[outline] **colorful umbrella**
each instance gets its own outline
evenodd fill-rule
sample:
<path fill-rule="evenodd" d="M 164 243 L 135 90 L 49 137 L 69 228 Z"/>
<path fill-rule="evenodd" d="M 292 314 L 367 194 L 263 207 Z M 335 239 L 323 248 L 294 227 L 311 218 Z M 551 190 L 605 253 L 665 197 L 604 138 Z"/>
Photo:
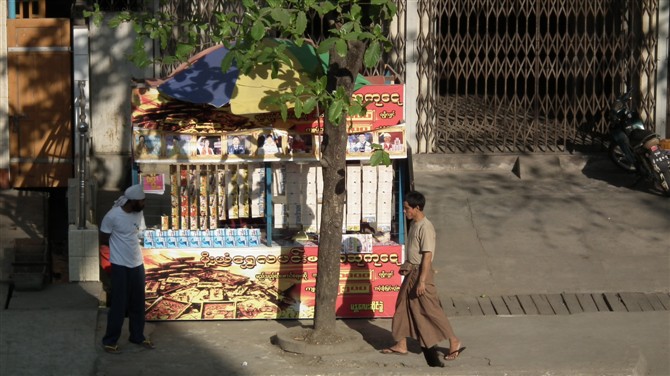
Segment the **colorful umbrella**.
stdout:
<path fill-rule="evenodd" d="M 228 51 L 224 46 L 216 46 L 203 51 L 191 58 L 188 63 L 181 66 L 157 87 L 160 92 L 173 98 L 192 103 L 203 104 L 207 103 L 219 107 L 230 103 L 232 114 L 251 114 L 277 111 L 279 109 L 261 105 L 261 99 L 290 91 L 300 84 L 305 85 L 310 79 L 310 75 L 327 69 L 327 54 L 318 55 L 314 47 L 307 43 L 298 46 L 294 42 L 282 39 L 266 39 L 262 41 L 263 46 L 276 47 L 282 44 L 286 46 L 286 54 L 290 60 L 290 65 L 280 61 L 280 67 L 276 78 L 271 78 L 269 65 L 259 66 L 246 75 L 240 75 L 237 66 L 232 66 L 225 74 L 221 70 L 221 62 Z M 370 83 L 359 74 L 356 88 Z"/>
<path fill-rule="evenodd" d="M 233 65 L 225 74 L 221 68 L 221 63 L 228 50 L 224 46 L 220 45 L 205 50 L 192 57 L 188 62 L 180 66 L 166 79 L 158 87 L 159 92 L 178 100 L 199 104 L 209 104 L 217 107 L 221 107 L 229 103 L 239 74 L 237 67 Z"/>

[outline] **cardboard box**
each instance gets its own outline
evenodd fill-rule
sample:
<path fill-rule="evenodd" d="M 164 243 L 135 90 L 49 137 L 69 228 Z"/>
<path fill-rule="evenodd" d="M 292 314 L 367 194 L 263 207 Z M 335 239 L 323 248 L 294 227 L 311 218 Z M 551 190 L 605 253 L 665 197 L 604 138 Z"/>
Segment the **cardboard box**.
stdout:
<path fill-rule="evenodd" d="M 347 166 L 346 185 L 346 193 L 347 191 L 346 199 L 345 222 L 347 231 L 360 231 L 360 226 L 362 210 L 361 205 L 361 166 Z"/>
<path fill-rule="evenodd" d="M 236 231 L 235 229 L 225 229 L 225 232 L 224 247 L 228 248 L 232 248 L 235 247 L 235 243 Z"/>
<path fill-rule="evenodd" d="M 248 229 L 244 228 L 237 228 L 239 229 L 235 229 L 235 246 L 238 247 L 247 247 L 249 246 L 248 235 Z"/>
<path fill-rule="evenodd" d="M 189 244 L 188 237 L 184 236 L 181 236 L 177 237 L 177 247 L 180 248 L 189 248 Z"/>
<path fill-rule="evenodd" d="M 155 236 L 154 239 L 154 248 L 165 248 L 166 246 L 166 241 L 164 237 L 162 236 Z"/>
<path fill-rule="evenodd" d="M 188 239 L 188 244 L 189 248 L 199 248 L 200 246 L 200 236 L 189 236 Z"/>
<path fill-rule="evenodd" d="M 212 237 L 210 236 L 201 236 L 200 239 L 200 246 L 203 248 L 210 248 L 213 246 Z"/>
<path fill-rule="evenodd" d="M 178 241 L 176 236 L 169 236 L 167 237 L 166 238 L 166 244 L 167 248 L 178 248 Z"/>
<path fill-rule="evenodd" d="M 248 245 L 251 247 L 259 246 L 261 242 L 261 233 L 260 229 L 256 228 L 250 228 L 248 232 Z"/>
<path fill-rule="evenodd" d="M 223 229 L 215 229 L 213 233 L 213 237 L 212 241 L 213 247 L 218 248 L 223 248 L 225 245 L 225 230 Z"/>
<path fill-rule="evenodd" d="M 146 231 L 143 240 L 143 247 L 146 248 L 153 248 L 155 247 L 154 242 L 153 235 L 149 234 L 147 234 Z"/>

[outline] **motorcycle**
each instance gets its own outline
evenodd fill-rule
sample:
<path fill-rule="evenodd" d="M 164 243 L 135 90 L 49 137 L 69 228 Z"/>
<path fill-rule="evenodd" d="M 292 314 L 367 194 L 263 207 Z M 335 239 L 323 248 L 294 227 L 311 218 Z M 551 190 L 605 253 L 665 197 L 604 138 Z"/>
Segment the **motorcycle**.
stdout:
<path fill-rule="evenodd" d="M 651 131 L 646 129 L 639 113 L 630 109 L 628 103 L 632 96 L 632 88 L 614 100 L 608 111 L 609 131 L 610 138 L 609 155 L 611 160 L 620 168 L 629 172 L 634 172 L 639 176 L 635 184 L 644 179 L 663 192 L 666 196 L 670 196 L 670 152 L 660 147 L 660 136 Z"/>

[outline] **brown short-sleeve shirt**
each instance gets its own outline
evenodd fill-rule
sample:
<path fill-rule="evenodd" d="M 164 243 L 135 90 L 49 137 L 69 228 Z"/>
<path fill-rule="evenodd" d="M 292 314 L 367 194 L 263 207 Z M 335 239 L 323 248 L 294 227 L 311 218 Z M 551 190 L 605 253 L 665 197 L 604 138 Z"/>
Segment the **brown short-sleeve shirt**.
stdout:
<path fill-rule="evenodd" d="M 411 263 L 417 265 L 421 264 L 422 253 L 430 252 L 434 255 L 436 243 L 436 235 L 434 227 L 430 221 L 425 216 L 422 220 L 418 221 L 413 220 L 409 229 L 407 243 L 407 260 Z"/>

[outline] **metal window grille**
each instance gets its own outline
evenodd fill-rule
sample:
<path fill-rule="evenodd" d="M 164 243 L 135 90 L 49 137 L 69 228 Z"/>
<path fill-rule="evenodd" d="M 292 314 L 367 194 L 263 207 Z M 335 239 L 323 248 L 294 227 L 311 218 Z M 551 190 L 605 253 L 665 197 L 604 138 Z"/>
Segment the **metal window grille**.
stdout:
<path fill-rule="evenodd" d="M 419 120 L 417 127 L 419 151 L 443 153 L 547 152 L 601 149 L 608 124 L 602 115 L 611 99 L 630 85 L 636 88 L 635 103 L 650 130 L 654 127 L 657 26 L 658 1 L 598 0 L 585 1 L 577 0 L 546 1 L 542 0 L 418 0 L 421 23 L 428 22 L 432 32 L 419 36 L 418 45 L 427 52 L 419 64 L 420 87 L 427 87 L 417 100 Z"/>

